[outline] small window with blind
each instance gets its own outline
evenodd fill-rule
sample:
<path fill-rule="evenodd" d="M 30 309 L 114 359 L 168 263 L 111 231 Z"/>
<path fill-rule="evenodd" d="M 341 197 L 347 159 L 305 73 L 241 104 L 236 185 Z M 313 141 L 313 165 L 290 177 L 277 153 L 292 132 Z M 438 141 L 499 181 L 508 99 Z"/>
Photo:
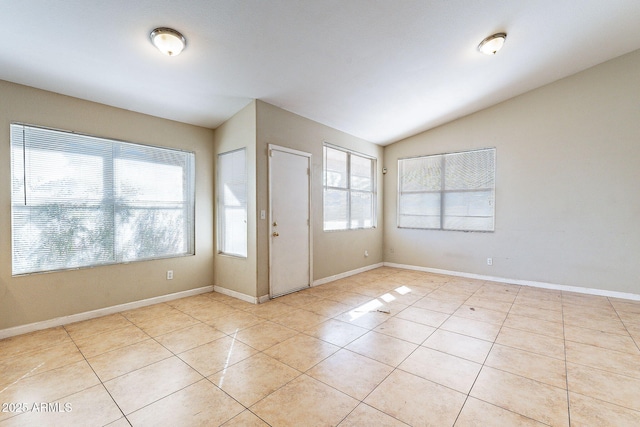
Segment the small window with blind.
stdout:
<path fill-rule="evenodd" d="M 495 201 L 495 162 L 496 152 L 495 148 L 402 159 L 398 159 L 398 227 L 403 228 L 432 229 L 462 231 L 494 231 Z"/>
<path fill-rule="evenodd" d="M 247 176 L 246 153 L 245 148 L 220 154 L 219 153 L 217 166 L 218 170 L 217 190 L 218 208 L 217 212 L 218 232 L 218 253 L 247 258 Z"/>
<path fill-rule="evenodd" d="M 188 255 L 194 255 L 195 153 L 113 140 L 20 124 L 11 124 L 12 190 L 11 203 L 12 225 L 12 274 L 16 275 Z"/>
<path fill-rule="evenodd" d="M 372 228 L 376 227 L 376 185 L 375 181 L 376 159 L 371 157 L 341 148 L 325 144 L 324 149 L 324 231 Z"/>

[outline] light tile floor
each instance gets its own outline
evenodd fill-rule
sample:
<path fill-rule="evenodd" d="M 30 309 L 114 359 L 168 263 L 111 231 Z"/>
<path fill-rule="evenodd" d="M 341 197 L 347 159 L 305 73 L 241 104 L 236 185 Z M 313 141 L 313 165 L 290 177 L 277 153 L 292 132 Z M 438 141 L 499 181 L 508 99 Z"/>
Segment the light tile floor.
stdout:
<path fill-rule="evenodd" d="M 529 426 L 542 425 L 565 426 L 640 426 L 640 302 L 479 281 L 384 267 L 286 296 L 256 306 L 216 293 L 204 294 L 15 337 L 0 341 L 0 425 L 159 426 L 219 425 L 230 426 Z"/>

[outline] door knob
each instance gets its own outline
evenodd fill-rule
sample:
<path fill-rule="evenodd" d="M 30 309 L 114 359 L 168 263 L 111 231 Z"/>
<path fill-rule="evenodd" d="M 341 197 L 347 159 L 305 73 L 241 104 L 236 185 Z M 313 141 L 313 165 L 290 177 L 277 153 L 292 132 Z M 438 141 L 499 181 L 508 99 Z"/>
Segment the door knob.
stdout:
<path fill-rule="evenodd" d="M 279 236 L 279 233 L 274 231 L 272 234 L 273 237 L 275 237 Z"/>

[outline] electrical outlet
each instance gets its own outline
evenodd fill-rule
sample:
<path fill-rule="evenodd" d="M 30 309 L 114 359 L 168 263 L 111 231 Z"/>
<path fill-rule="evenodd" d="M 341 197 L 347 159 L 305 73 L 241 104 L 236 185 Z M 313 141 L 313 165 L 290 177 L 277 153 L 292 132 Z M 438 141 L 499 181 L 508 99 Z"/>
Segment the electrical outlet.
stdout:
<path fill-rule="evenodd" d="M 369 256 L 368 252 L 366 249 L 364 252 L 364 256 L 367 257 Z"/>
<path fill-rule="evenodd" d="M 168 280 L 172 280 L 173 278 L 173 270 L 168 270 L 166 274 L 166 279 Z"/>
<path fill-rule="evenodd" d="M 488 266 L 492 266 L 493 264 L 493 259 L 491 258 L 487 258 L 487 264 Z"/>
<path fill-rule="evenodd" d="M 389 248 L 389 253 L 393 254 L 394 252 L 394 248 Z"/>

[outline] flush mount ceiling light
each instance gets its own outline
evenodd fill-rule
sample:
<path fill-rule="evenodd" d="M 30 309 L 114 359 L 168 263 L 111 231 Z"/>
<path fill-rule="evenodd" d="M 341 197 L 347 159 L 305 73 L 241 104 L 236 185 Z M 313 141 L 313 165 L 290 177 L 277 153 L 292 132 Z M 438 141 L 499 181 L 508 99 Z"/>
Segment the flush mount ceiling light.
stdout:
<path fill-rule="evenodd" d="M 181 51 L 186 47 L 186 39 L 181 33 L 173 29 L 164 27 L 160 27 L 153 30 L 150 34 L 150 39 L 154 46 L 163 53 L 169 56 L 175 56 L 181 53 Z"/>
<path fill-rule="evenodd" d="M 478 50 L 482 53 L 488 55 L 494 55 L 502 48 L 507 36 L 507 33 L 496 33 L 484 39 L 478 46 Z"/>

